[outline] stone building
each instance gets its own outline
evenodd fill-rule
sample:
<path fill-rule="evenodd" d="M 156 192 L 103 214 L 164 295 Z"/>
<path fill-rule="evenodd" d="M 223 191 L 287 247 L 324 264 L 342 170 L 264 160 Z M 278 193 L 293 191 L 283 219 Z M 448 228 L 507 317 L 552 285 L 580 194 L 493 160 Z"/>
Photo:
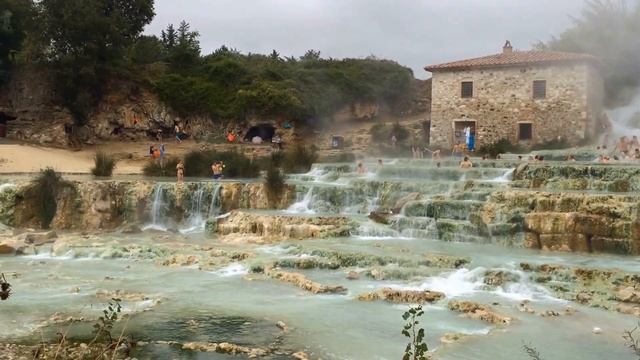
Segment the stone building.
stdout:
<path fill-rule="evenodd" d="M 447 148 L 456 143 L 464 143 L 464 128 L 470 127 L 475 134 L 476 148 L 503 139 L 526 146 L 562 139 L 572 144 L 576 144 L 601 132 L 605 119 L 603 111 L 603 83 L 600 73 L 600 63 L 592 56 L 584 54 L 533 50 L 529 51 L 515 51 L 508 40 L 501 53 L 484 57 L 427 66 L 426 70 L 432 73 L 432 103 L 430 141 L 433 146 Z"/>

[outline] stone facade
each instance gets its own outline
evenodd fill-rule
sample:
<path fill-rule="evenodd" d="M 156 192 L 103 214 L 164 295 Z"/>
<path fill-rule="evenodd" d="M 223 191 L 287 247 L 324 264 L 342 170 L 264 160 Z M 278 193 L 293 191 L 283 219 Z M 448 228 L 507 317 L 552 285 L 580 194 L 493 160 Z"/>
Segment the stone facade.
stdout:
<path fill-rule="evenodd" d="M 596 63 L 586 62 L 524 63 L 519 65 L 471 68 L 463 69 L 440 69 L 433 72 L 431 127 L 431 144 L 437 147 L 450 148 L 455 142 L 459 142 L 454 135 L 457 121 L 475 125 L 476 137 L 476 147 L 493 143 L 501 139 L 507 139 L 513 143 L 528 146 L 562 138 L 574 145 L 599 133 L 603 119 L 603 84 Z M 546 96 L 541 99 L 534 99 L 533 83 L 537 80 L 546 80 Z M 520 123 L 531 123 L 532 138 L 528 140 L 519 140 Z M 462 82 L 473 82 L 473 97 L 463 98 L 461 91 Z"/>

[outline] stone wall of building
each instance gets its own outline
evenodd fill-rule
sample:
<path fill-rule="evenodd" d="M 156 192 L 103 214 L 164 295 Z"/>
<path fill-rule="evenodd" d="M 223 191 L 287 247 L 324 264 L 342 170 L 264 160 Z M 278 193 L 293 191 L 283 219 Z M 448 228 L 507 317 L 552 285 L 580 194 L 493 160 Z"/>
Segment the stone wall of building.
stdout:
<path fill-rule="evenodd" d="M 598 74 L 590 64 L 566 64 L 562 65 L 505 67 L 490 69 L 480 69 L 460 71 L 438 71 L 433 74 L 431 127 L 431 145 L 448 148 L 452 145 L 455 121 L 476 121 L 476 147 L 492 143 L 505 138 L 517 144 L 519 123 L 532 123 L 533 139 L 529 141 L 521 141 L 521 145 L 527 146 L 556 139 L 560 136 L 572 143 L 578 143 L 595 132 L 597 121 L 602 113 L 602 84 Z M 546 99 L 533 99 L 533 80 L 546 80 Z M 473 98 L 461 98 L 461 83 L 465 81 L 473 81 Z"/>

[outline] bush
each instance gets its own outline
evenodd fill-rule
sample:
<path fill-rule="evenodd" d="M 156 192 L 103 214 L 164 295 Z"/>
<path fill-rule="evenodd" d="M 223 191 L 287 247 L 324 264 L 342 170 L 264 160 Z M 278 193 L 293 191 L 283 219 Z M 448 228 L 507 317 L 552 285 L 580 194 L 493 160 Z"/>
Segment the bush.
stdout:
<path fill-rule="evenodd" d="M 570 144 L 563 138 L 558 138 L 560 139 L 555 139 L 538 144 L 534 145 L 531 150 L 555 150 L 566 149 L 570 147 Z"/>
<path fill-rule="evenodd" d="M 193 151 L 187 154 L 184 159 L 185 167 L 185 176 L 196 177 L 210 177 L 212 173 L 211 167 L 214 162 L 218 161 L 222 161 L 225 165 L 223 173 L 226 178 L 255 178 L 259 176 L 260 170 L 259 166 L 251 159 L 239 152 L 234 151 L 218 152 L 211 149 L 206 151 Z"/>
<path fill-rule="evenodd" d="M 165 159 L 162 163 L 152 160 L 147 163 L 143 168 L 143 173 L 145 176 L 168 177 L 177 177 L 177 171 L 176 167 L 179 161 L 178 158 L 173 157 Z"/>
<path fill-rule="evenodd" d="M 275 166 L 271 165 L 267 170 L 265 180 L 264 182 L 268 200 L 270 205 L 274 207 L 278 204 L 283 193 L 285 188 L 285 178 L 281 171 Z"/>
<path fill-rule="evenodd" d="M 516 145 L 513 145 L 508 139 L 502 139 L 494 143 L 482 146 L 478 148 L 477 153 L 481 155 L 485 155 L 489 156 L 493 158 L 497 157 L 497 155 L 507 153 L 519 153 L 523 152 L 522 148 Z"/>
<path fill-rule="evenodd" d="M 408 139 L 410 135 L 408 130 L 398 123 L 394 123 L 393 125 L 381 124 L 377 124 L 372 127 L 370 131 L 372 142 L 377 143 L 386 143 L 390 142 L 391 136 L 395 134 L 397 142 L 400 143 Z"/>
<path fill-rule="evenodd" d="M 114 157 L 103 152 L 98 151 L 94 158 L 94 167 L 90 170 L 94 176 L 108 177 L 112 177 L 111 176 L 116 165 L 116 161 Z"/>
<path fill-rule="evenodd" d="M 282 162 L 282 166 L 285 172 L 290 173 L 303 173 L 308 172 L 313 164 L 317 160 L 317 156 L 315 147 L 309 147 L 299 144 L 293 148 L 285 152 Z"/>
<path fill-rule="evenodd" d="M 33 202 L 33 208 L 38 212 L 35 214 L 39 219 L 41 228 L 48 229 L 57 211 L 57 194 L 64 188 L 72 188 L 75 190 L 71 184 L 63 180 L 60 175 L 55 172 L 52 168 L 46 168 L 45 170 L 41 170 L 40 174 L 29 185 L 25 192 L 25 200 Z"/>

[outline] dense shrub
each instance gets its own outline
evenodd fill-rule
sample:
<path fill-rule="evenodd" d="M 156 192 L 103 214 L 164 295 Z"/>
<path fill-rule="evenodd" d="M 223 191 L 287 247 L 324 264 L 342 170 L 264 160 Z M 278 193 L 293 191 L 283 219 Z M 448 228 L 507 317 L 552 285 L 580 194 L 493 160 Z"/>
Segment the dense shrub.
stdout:
<path fill-rule="evenodd" d="M 413 75 L 411 70 L 391 61 L 370 58 L 364 59 L 322 59 L 318 56 L 282 59 L 276 54 L 267 55 L 245 54 L 224 47 L 191 66 L 173 69 L 154 81 L 156 91 L 162 100 L 183 115 L 204 115 L 216 118 L 243 119 L 246 115 L 277 116 L 293 119 L 303 119 L 312 122 L 332 114 L 349 104 L 359 101 L 373 101 L 387 104 L 399 114 L 406 106 L 406 100 L 413 90 Z"/>
<path fill-rule="evenodd" d="M 279 168 L 272 165 L 267 168 L 266 175 L 264 182 L 266 191 L 270 206 L 274 207 L 278 204 L 283 193 L 285 188 L 285 178 L 283 174 Z"/>
<path fill-rule="evenodd" d="M 516 145 L 513 145 L 508 139 L 502 139 L 494 143 L 482 146 L 478 148 L 477 153 L 481 155 L 486 155 L 494 158 L 498 156 L 496 155 L 507 153 L 519 153 L 524 152 L 522 148 Z"/>
<path fill-rule="evenodd" d="M 101 152 L 97 152 L 94 158 L 94 167 L 90 170 L 94 176 L 107 177 L 111 176 L 116 165 L 116 161 L 114 157 L 105 153 Z"/>
<path fill-rule="evenodd" d="M 75 190 L 72 184 L 63 180 L 60 175 L 55 172 L 52 168 L 46 168 L 45 170 L 41 170 L 40 174 L 30 183 L 25 193 L 25 200 L 31 202 L 40 223 L 41 228 L 48 229 L 57 211 L 57 197 L 60 191 L 66 188 Z"/>
<path fill-rule="evenodd" d="M 206 151 L 193 151 L 187 154 L 184 159 L 185 167 L 185 175 L 192 177 L 208 177 L 212 175 L 211 167 L 214 162 L 223 160 L 225 167 L 223 171 L 224 178 L 254 178 L 259 176 L 260 169 L 257 163 L 240 152 L 232 151 L 220 152 L 212 150 Z"/>
<path fill-rule="evenodd" d="M 178 158 L 173 157 L 165 159 L 161 162 L 153 160 L 149 161 L 143 168 L 143 173 L 145 176 L 168 177 L 177 177 L 177 171 L 176 167 L 179 161 Z"/>
<path fill-rule="evenodd" d="M 313 164 L 317 159 L 316 149 L 313 147 L 309 147 L 299 144 L 294 147 L 286 151 L 282 160 L 282 166 L 285 172 L 290 173 L 303 173 L 308 172 Z"/>
<path fill-rule="evenodd" d="M 565 149 L 571 147 L 571 145 L 563 138 L 558 138 L 560 139 L 555 139 L 551 140 L 538 144 L 534 145 L 531 150 L 554 150 Z"/>
<path fill-rule="evenodd" d="M 397 142 L 401 143 L 408 139 L 410 135 L 409 131 L 400 124 L 399 123 L 395 123 L 391 125 L 385 124 L 377 124 L 372 127 L 370 131 L 372 142 L 380 144 L 383 143 L 389 143 L 393 134 L 395 134 Z"/>

